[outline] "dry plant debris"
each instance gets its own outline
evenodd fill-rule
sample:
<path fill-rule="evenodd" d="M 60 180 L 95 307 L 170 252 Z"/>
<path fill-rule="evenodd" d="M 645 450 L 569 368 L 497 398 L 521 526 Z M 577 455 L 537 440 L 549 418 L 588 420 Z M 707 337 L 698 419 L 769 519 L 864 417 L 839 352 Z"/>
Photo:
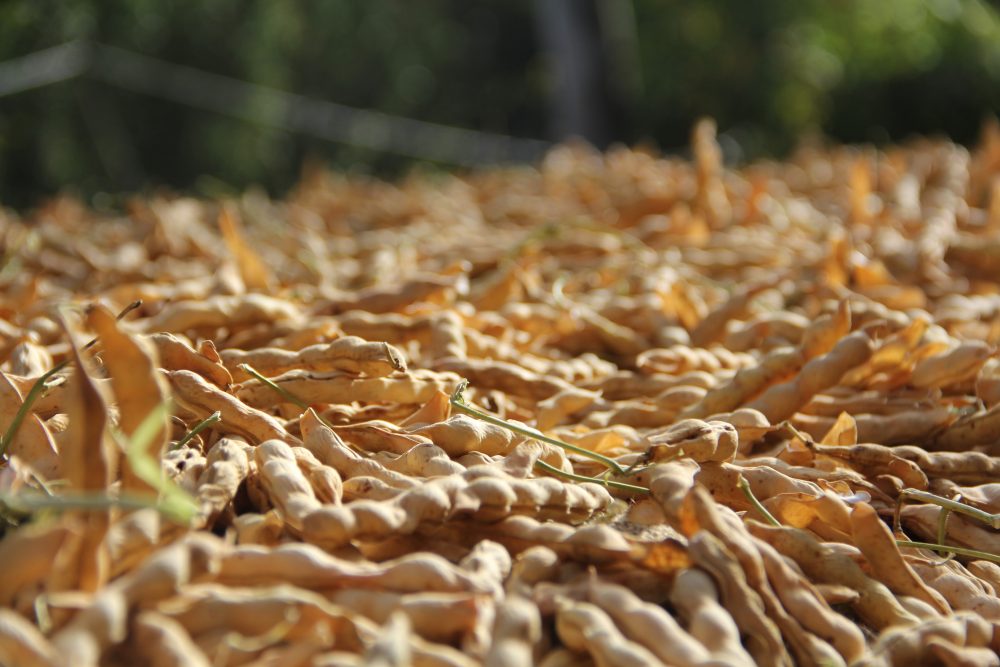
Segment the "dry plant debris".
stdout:
<path fill-rule="evenodd" d="M 603 155 L 577 145 L 554 149 L 540 165 L 389 183 L 312 171 L 283 202 L 253 192 L 225 203 L 162 196 L 132 200 L 125 214 L 98 213 L 65 196 L 26 216 L 0 213 L 3 264 L 0 270 L 0 516 L 0 665 L 178 665 L 1000 665 L 1000 128 L 993 122 L 972 151 L 937 140 L 902 147 L 803 149 L 786 162 L 724 168 L 711 122 L 703 121 L 693 132 L 693 163 L 620 148 Z"/>

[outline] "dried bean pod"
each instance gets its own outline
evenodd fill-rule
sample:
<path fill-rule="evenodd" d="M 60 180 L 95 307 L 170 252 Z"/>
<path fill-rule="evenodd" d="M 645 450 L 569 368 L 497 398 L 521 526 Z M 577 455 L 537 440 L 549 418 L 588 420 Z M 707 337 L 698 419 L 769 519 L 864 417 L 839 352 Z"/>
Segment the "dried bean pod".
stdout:
<path fill-rule="evenodd" d="M 81 610 L 64 626 L 51 636 L 51 641 L 67 660 L 72 656 L 72 663 L 81 666 L 97 665 L 104 650 L 126 638 L 128 613 L 131 606 L 140 603 L 149 604 L 171 596 L 194 579 L 217 570 L 223 546 L 218 538 L 204 534 L 193 534 L 153 555 L 138 568 L 107 585 L 96 595 L 88 606 Z"/>
<path fill-rule="evenodd" d="M 498 606 L 492 634 L 492 642 L 483 660 L 484 667 L 504 667 L 508 665 L 533 663 L 542 635 L 541 620 L 537 606 L 523 597 L 515 596 L 508 596 Z"/>
<path fill-rule="evenodd" d="M 637 665 L 649 665 L 653 667 L 664 664 L 642 645 L 628 640 L 621 633 L 610 618 L 597 606 L 583 602 L 564 601 L 560 606 L 556 616 L 556 631 L 564 644 L 575 651 L 591 654 L 598 665 L 606 667 L 621 667 Z"/>
<path fill-rule="evenodd" d="M 1000 404 L 1000 358 L 994 357 L 987 360 L 980 369 L 976 377 L 975 388 L 976 397 L 981 400 L 988 409 Z"/>
<path fill-rule="evenodd" d="M 728 423 L 734 426 L 738 434 L 739 446 L 739 452 L 746 454 L 751 450 L 753 443 L 772 430 L 771 422 L 760 412 L 750 408 L 740 408 L 735 411 L 715 414 L 705 419 L 710 422 L 720 421 Z"/>
<path fill-rule="evenodd" d="M 736 369 L 757 363 L 751 355 L 744 353 L 736 353 L 720 346 L 702 348 L 683 345 L 676 345 L 669 348 L 647 350 L 638 355 L 635 362 L 636 368 L 642 372 L 652 372 L 676 375 L 695 370 L 700 370 L 712 373 L 722 369 Z"/>
<path fill-rule="evenodd" d="M 166 370 L 188 370 L 200 374 L 217 387 L 227 389 L 232 383 L 233 379 L 229 371 L 220 361 L 209 357 L 194 350 L 187 341 L 176 335 L 168 333 L 155 333 L 146 337 L 156 348 L 158 358 L 162 368 Z"/>
<path fill-rule="evenodd" d="M 158 611 L 179 623 L 194 637 L 203 637 L 222 630 L 250 637 L 264 636 L 276 627 L 283 627 L 282 640 L 291 643 L 300 642 L 316 636 L 316 630 L 320 628 L 333 643 L 348 650 L 358 651 L 375 638 L 375 625 L 359 615 L 330 603 L 317 593 L 288 585 L 268 588 L 241 588 L 210 583 L 190 585 L 177 595 L 159 605 Z M 296 611 L 289 615 L 289 609 Z"/>
<path fill-rule="evenodd" d="M 752 521 L 747 526 L 753 535 L 767 542 L 784 555 L 795 561 L 807 576 L 814 581 L 844 585 L 859 592 L 859 598 L 851 605 L 865 622 L 880 630 L 895 625 L 913 625 L 919 621 L 916 617 L 904 609 L 884 585 L 868 577 L 850 557 L 837 552 L 827 545 L 819 542 L 804 530 L 794 528 L 772 527 Z"/>
<path fill-rule="evenodd" d="M 745 316 L 751 300 L 763 292 L 775 286 L 780 280 L 772 279 L 762 283 L 743 287 L 737 291 L 727 300 L 711 311 L 691 332 L 691 342 L 693 346 L 704 347 L 719 340 L 724 334 L 726 325 L 729 321 Z"/>
<path fill-rule="evenodd" d="M 987 343 L 980 341 L 967 341 L 942 354 L 920 360 L 914 367 L 910 382 L 914 386 L 920 388 L 939 387 L 973 377 L 992 354 L 994 350 Z"/>
<path fill-rule="evenodd" d="M 5 445 L 6 454 L 30 463 L 34 471 L 46 479 L 57 479 L 64 475 L 64 462 L 60 454 L 62 442 L 57 441 L 48 423 L 41 420 L 38 415 L 29 412 L 16 433 Z M 9 432 L 14 417 L 22 407 L 29 389 L 19 389 L 11 377 L 0 371 L 0 428 L 5 433 Z M 33 406 L 33 413 L 39 413 L 37 400 Z M 71 439 L 74 434 L 67 434 L 64 430 L 65 439 Z"/>
<path fill-rule="evenodd" d="M 792 567 L 784 557 L 768 543 L 754 539 L 761 556 L 770 582 L 786 610 L 802 623 L 804 627 L 832 644 L 850 665 L 861 658 L 867 650 L 864 635 L 858 626 L 831 609 L 818 588 L 797 569 Z M 853 602 L 858 597 L 856 593 L 848 600 Z"/>
<path fill-rule="evenodd" d="M 7 665 L 16 665 L 26 667 L 56 667 L 65 664 L 64 658 L 40 631 L 31 623 L 21 615 L 9 609 L 0 609 L 0 663 Z"/>
<path fill-rule="evenodd" d="M 535 427 L 542 431 L 548 430 L 560 424 L 571 415 L 592 405 L 600 399 L 600 393 L 571 387 L 541 401 L 537 403 Z"/>
<path fill-rule="evenodd" d="M 490 456 L 507 454 L 525 438 L 499 426 L 478 420 L 464 414 L 456 414 L 445 421 L 413 429 L 411 433 L 428 437 L 450 456 L 457 457 L 472 451 L 478 451 Z"/>
<path fill-rule="evenodd" d="M 742 645 L 739 630 L 729 613 L 718 603 L 718 591 L 710 576 L 699 569 L 691 568 L 683 570 L 676 576 L 671 593 L 671 603 L 685 622 L 687 632 L 707 648 L 713 659 L 723 664 L 734 665 L 755 665 L 754 660 Z"/>
<path fill-rule="evenodd" d="M 410 477 L 388 469 L 376 461 L 363 457 L 348 447 L 336 433 L 321 422 L 311 409 L 305 412 L 300 420 L 300 426 L 303 436 L 303 446 L 315 455 L 320 462 L 334 469 L 346 480 L 356 476 L 372 476 L 392 486 L 405 489 L 417 486 L 417 482 Z"/>
<path fill-rule="evenodd" d="M 271 380 L 294 396 L 311 404 L 326 403 L 350 403 L 354 401 L 365 403 L 395 403 L 418 404 L 426 403 L 438 392 L 451 393 L 460 381 L 459 377 L 451 373 L 439 373 L 420 369 L 383 377 L 360 377 L 342 372 L 314 373 L 303 370 L 292 370 Z M 236 396 L 250 406 L 263 409 L 287 402 L 285 398 L 269 386 L 258 381 L 247 381 L 236 389 Z"/>
<path fill-rule="evenodd" d="M 453 461 L 443 449 L 431 443 L 424 443 L 415 445 L 399 456 L 389 456 L 376 454 L 374 458 L 388 469 L 407 475 L 419 477 L 435 477 L 462 473 L 465 469 L 462 465 Z"/>
<path fill-rule="evenodd" d="M 146 611 L 139 614 L 133 622 L 133 640 L 131 644 L 133 657 L 152 667 L 210 667 L 211 663 L 181 625 L 169 617 L 154 611 Z"/>
<path fill-rule="evenodd" d="M 166 372 L 173 391 L 173 396 L 182 407 L 191 412 L 202 420 L 217 411 L 221 413 L 221 421 L 215 426 L 217 430 L 242 436 L 259 443 L 272 438 L 289 442 L 297 442 L 297 438 L 288 434 L 284 428 L 274 417 L 247 405 L 237 398 L 223 391 L 192 371 L 180 370 Z"/>
<path fill-rule="evenodd" d="M 367 288 L 352 294 L 344 294 L 342 298 L 330 299 L 314 308 L 314 312 L 318 314 L 335 315 L 355 310 L 362 310 L 370 313 L 379 314 L 403 310 L 407 306 L 421 301 L 443 305 L 453 303 L 458 292 L 467 290 L 467 278 L 463 275 L 458 277 L 452 276 L 429 276 L 413 279 L 398 285 Z"/>
<path fill-rule="evenodd" d="M 706 487 L 716 501 L 737 511 L 752 509 L 744 493 L 739 489 L 738 478 L 742 475 L 749 485 L 754 496 L 763 501 L 780 494 L 796 493 L 818 498 L 823 495 L 822 489 L 816 484 L 794 478 L 768 466 L 743 467 L 738 465 L 711 462 L 703 464 L 695 478 L 698 482 Z"/>
<path fill-rule="evenodd" d="M 688 550 L 692 558 L 699 568 L 710 573 L 718 584 L 722 604 L 731 614 L 743 634 L 747 636 L 748 650 L 758 665 L 791 665 L 792 661 L 776 625 L 765 613 L 764 603 L 758 593 L 749 587 L 742 569 L 720 540 L 707 531 L 700 531 L 689 539 Z"/>
<path fill-rule="evenodd" d="M 800 371 L 806 360 L 799 350 L 792 348 L 780 348 L 767 354 L 756 366 L 740 369 L 730 381 L 710 389 L 702 400 L 681 412 L 681 418 L 701 418 L 714 413 L 732 411 L 743 406 L 747 402 L 770 386 Z"/>
<path fill-rule="evenodd" d="M 247 364 L 265 376 L 275 376 L 294 369 L 300 369 L 312 372 L 322 372 L 339 371 L 372 377 L 383 377 L 396 372 L 406 372 L 406 366 L 402 353 L 387 343 L 369 342 L 355 336 L 345 336 L 331 342 L 309 346 L 293 352 L 277 348 L 263 348 L 247 351 L 230 348 L 221 352 L 221 359 L 237 383 L 253 377 L 238 367 L 242 364 Z"/>
<path fill-rule="evenodd" d="M 995 653 L 988 658 L 980 653 L 965 654 L 959 647 L 981 648 L 989 646 L 994 630 L 988 622 L 972 614 L 961 613 L 948 618 L 926 620 L 917 625 L 904 628 L 891 628 L 879 636 L 872 646 L 872 657 L 884 664 L 896 666 L 927 664 L 935 656 L 939 658 L 954 655 L 958 660 L 955 664 L 998 665 Z M 947 651 L 950 644 L 951 652 L 942 654 L 942 649 Z"/>
<path fill-rule="evenodd" d="M 331 555 L 310 544 L 292 543 L 270 548 L 252 545 L 236 547 L 222 558 L 216 580 L 224 586 L 267 585 L 287 584 L 312 590 L 348 588 L 367 588 L 404 593 L 436 592 L 469 593 L 490 593 L 494 582 L 483 582 L 480 577 L 452 564 L 443 558 L 429 553 L 418 553 L 376 564 L 368 562 L 350 562 Z"/>
<path fill-rule="evenodd" d="M 672 458 L 680 454 L 699 462 L 708 461 L 730 462 L 735 459 L 738 447 L 738 438 L 736 430 L 731 424 L 724 422 L 706 422 L 696 419 L 686 419 L 675 423 L 663 432 L 651 434 L 648 438 L 650 443 L 650 454 L 653 460 Z"/>
<path fill-rule="evenodd" d="M 932 447 L 937 450 L 956 451 L 968 450 L 979 447 L 987 447 L 987 454 L 1000 453 L 1000 422 L 1000 404 L 987 410 L 956 421 L 934 438 Z"/>
<path fill-rule="evenodd" d="M 703 388 L 710 388 L 716 386 L 718 382 L 715 376 L 701 371 L 693 371 L 678 377 L 663 374 L 649 375 L 644 375 L 629 371 L 619 371 L 591 382 L 583 383 L 583 389 L 600 392 L 606 400 L 620 400 L 644 397 L 652 397 L 658 395 L 667 390 L 679 386 L 697 386 Z"/>
<path fill-rule="evenodd" d="M 689 491 L 685 499 L 698 524 L 716 536 L 738 560 L 746 576 L 748 584 L 760 595 L 769 616 L 778 626 L 798 662 L 817 662 L 850 663 L 859 658 L 865 650 L 864 636 L 853 624 L 831 610 L 806 580 L 796 573 L 774 552 L 776 563 L 767 564 L 764 550 L 771 547 L 754 539 L 734 513 L 719 508 L 700 486 Z"/>
<path fill-rule="evenodd" d="M 1000 473 L 1000 457 L 995 457 L 979 452 L 929 452 L 917 446 L 906 445 L 892 448 L 892 454 L 914 463 L 931 478 L 945 478 L 960 484 L 974 484 L 994 481 Z"/>
<path fill-rule="evenodd" d="M 312 486 L 300 469 L 291 447 L 278 440 L 267 440 L 254 449 L 254 456 L 263 486 L 273 506 L 279 510 L 292 530 L 297 532 L 302 530 L 302 522 L 307 515 L 322 506 L 316 498 Z"/>
<path fill-rule="evenodd" d="M 789 418 L 800 408 L 804 406 L 817 393 L 836 384 L 845 373 L 868 359 L 874 348 L 871 340 L 868 335 L 862 332 L 856 332 L 843 338 L 826 354 L 813 358 L 803 366 L 794 380 L 768 388 L 764 393 L 746 407 L 762 412 L 771 423 L 777 423 Z"/>
<path fill-rule="evenodd" d="M 793 345 L 798 344 L 810 323 L 809 319 L 802 315 L 786 311 L 774 313 L 763 313 L 741 323 L 732 323 L 723 339 L 723 344 L 727 350 L 742 352 L 760 347 L 765 340 L 772 339 L 783 341 L 782 345 Z"/>
<path fill-rule="evenodd" d="M 0 558 L 9 570 L 4 577 L 0 577 L 0 609 L 14 608 L 17 598 L 40 587 L 51 572 L 57 556 L 69 539 L 73 539 L 73 533 L 79 530 L 79 526 L 69 523 L 45 525 L 27 525 L 0 540 Z"/>
<path fill-rule="evenodd" d="M 1000 547 L 1000 536 L 985 524 L 958 516 L 949 517 L 947 535 L 949 542 L 963 547 L 995 553 Z M 909 505 L 902 510 L 902 518 L 904 527 L 917 533 L 926 541 L 936 541 L 938 533 L 937 524 L 940 508 L 933 505 Z"/>
<path fill-rule="evenodd" d="M 644 602 L 627 588 L 595 579 L 589 582 L 587 598 L 611 617 L 627 639 L 643 646 L 665 664 L 681 667 L 691 667 L 710 661 L 710 654 L 707 648 L 681 628 L 675 619 L 660 606 Z"/>
<path fill-rule="evenodd" d="M 657 396 L 652 403 L 631 401 L 618 403 L 613 410 L 603 414 L 599 413 L 588 416 L 584 423 L 596 427 L 605 427 L 609 425 L 624 425 L 642 428 L 659 427 L 672 423 L 685 408 L 696 403 L 705 396 L 706 391 L 696 387 L 673 387 Z"/>
<path fill-rule="evenodd" d="M 937 567 L 921 559 L 915 559 L 913 569 L 929 589 L 946 600 L 949 607 L 955 611 L 970 611 L 992 623 L 1000 623 L 1000 599 L 976 577 L 958 563 L 952 563 L 947 567 Z"/>
<path fill-rule="evenodd" d="M 474 631 L 479 617 L 487 611 L 483 595 L 462 592 L 456 593 L 429 592 L 403 593 L 373 590 L 365 588 L 347 588 L 329 591 L 326 595 L 327 599 L 339 606 L 364 616 L 377 623 L 385 623 L 396 610 L 401 611 L 407 616 L 415 633 L 430 641 L 449 644 L 460 642 Z"/>
<path fill-rule="evenodd" d="M 858 439 L 863 442 L 886 444 L 896 444 L 910 442 L 925 442 L 931 438 L 936 444 L 941 437 L 933 437 L 955 420 L 954 411 L 946 406 L 939 406 L 916 410 L 908 410 L 887 415 L 871 414 L 857 414 L 853 415 L 858 431 Z M 796 427 L 819 440 L 832 428 L 836 421 L 834 417 L 819 417 L 811 415 L 796 414 L 791 420 Z"/>
<path fill-rule="evenodd" d="M 240 486 L 249 474 L 249 462 L 245 444 L 229 438 L 222 438 L 210 449 L 206 457 L 206 465 L 196 483 L 196 493 L 199 506 L 199 525 L 211 526 L 217 517 L 224 512 L 235 497 Z"/>
<path fill-rule="evenodd" d="M 533 373 L 513 364 L 497 361 L 478 359 L 470 359 L 444 358 L 437 361 L 434 366 L 435 370 L 447 372 L 448 377 L 456 374 L 466 378 L 472 386 L 482 389 L 497 389 L 507 394 L 537 400 L 543 400 L 572 387 L 567 382 Z"/>
<path fill-rule="evenodd" d="M 183 332 L 191 330 L 212 330 L 225 327 L 231 330 L 262 322 L 274 322 L 280 320 L 291 320 L 300 323 L 304 318 L 302 311 L 290 302 L 286 300 L 261 294 L 244 294 L 242 295 L 219 295 L 191 301 L 176 301 L 168 304 L 156 315 L 142 321 L 143 328 L 147 333 L 170 332 Z"/>
<path fill-rule="evenodd" d="M 335 469 L 321 463 L 311 451 L 303 447 L 292 447 L 292 451 L 297 464 L 303 474 L 309 482 L 318 500 L 324 503 L 338 504 L 343 496 L 343 482 L 341 477 Z"/>
<path fill-rule="evenodd" d="M 942 597 L 934 592 L 914 571 L 903 557 L 895 543 L 891 531 L 881 520 L 873 508 L 866 503 L 858 503 L 851 514 L 851 524 L 853 541 L 861 550 L 873 572 L 874 576 L 897 594 L 912 596 L 926 603 L 939 613 L 946 616 L 952 610 Z"/>

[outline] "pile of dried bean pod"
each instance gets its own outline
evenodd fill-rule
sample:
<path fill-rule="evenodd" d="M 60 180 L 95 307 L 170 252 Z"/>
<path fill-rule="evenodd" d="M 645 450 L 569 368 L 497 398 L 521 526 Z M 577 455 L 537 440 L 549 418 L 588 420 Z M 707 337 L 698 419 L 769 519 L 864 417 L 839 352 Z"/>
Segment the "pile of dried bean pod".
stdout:
<path fill-rule="evenodd" d="M 930 139 L 892 148 L 809 148 L 784 161 L 726 169 L 709 120 L 693 131 L 692 162 L 623 148 L 601 154 L 580 146 L 557 147 L 538 165 L 445 176 L 416 175 L 395 184 L 311 170 L 282 202 L 253 191 L 226 203 L 160 195 L 131 201 L 123 212 L 97 212 L 66 196 L 25 214 L 0 211 L 0 516 L 0 664 L 13 666 L 436 665 L 1000 665 L 1000 130 L 992 123 L 972 150 Z"/>

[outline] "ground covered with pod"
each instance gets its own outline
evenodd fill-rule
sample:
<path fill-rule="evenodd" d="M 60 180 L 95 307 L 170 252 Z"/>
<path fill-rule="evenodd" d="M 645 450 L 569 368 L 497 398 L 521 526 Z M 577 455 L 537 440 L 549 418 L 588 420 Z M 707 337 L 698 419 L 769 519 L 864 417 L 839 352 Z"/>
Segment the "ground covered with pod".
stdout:
<path fill-rule="evenodd" d="M 577 145 L 558 148 L 537 165 L 450 176 L 418 174 L 396 184 L 313 171 L 281 202 L 255 192 L 224 202 L 167 196 L 135 198 L 121 212 L 95 211 L 66 196 L 23 215 L 1 212 L 0 325 L 0 516 L 0 664 L 13 666 L 436 665 L 1000 665 L 1000 165 L 1000 130 L 992 123 L 974 149 L 930 140 L 889 148 L 808 147 L 785 161 L 724 168 L 710 121 L 694 128 L 691 161 L 620 148 L 602 155 Z"/>

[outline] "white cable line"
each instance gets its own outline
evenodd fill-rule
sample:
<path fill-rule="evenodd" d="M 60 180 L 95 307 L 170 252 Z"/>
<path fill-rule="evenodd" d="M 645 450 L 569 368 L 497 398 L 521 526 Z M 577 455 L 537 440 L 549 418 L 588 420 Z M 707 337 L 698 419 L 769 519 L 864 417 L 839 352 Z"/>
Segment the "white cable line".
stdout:
<path fill-rule="evenodd" d="M 0 97 L 13 94 L 75 78 L 88 70 L 90 66 L 90 52 L 87 44 L 79 41 L 71 41 L 64 44 L 39 51 L 0 63 Z"/>
<path fill-rule="evenodd" d="M 552 145 L 548 142 L 444 125 L 323 101 L 153 58 L 111 46 L 72 42 L 0 64 L 0 96 L 70 79 L 83 73 L 123 89 L 285 130 L 307 134 L 331 141 L 381 151 L 466 166 L 500 162 L 520 162 L 536 160 Z"/>

